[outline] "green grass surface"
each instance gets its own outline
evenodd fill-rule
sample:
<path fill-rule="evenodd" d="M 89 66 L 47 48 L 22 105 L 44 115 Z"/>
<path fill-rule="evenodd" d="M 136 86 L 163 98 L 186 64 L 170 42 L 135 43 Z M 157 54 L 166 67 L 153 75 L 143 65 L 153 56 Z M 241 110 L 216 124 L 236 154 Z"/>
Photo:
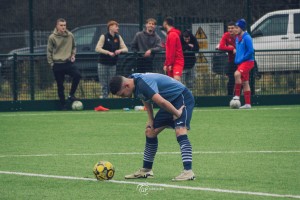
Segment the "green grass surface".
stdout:
<path fill-rule="evenodd" d="M 181 154 L 162 152 L 179 152 L 179 146 L 172 130 L 166 130 L 159 135 L 159 146 L 154 165 L 155 179 L 129 180 L 133 182 L 165 184 L 183 186 L 267 193 L 300 196 L 300 106 L 281 106 L 279 107 L 257 107 L 252 110 L 232 110 L 225 108 L 206 108 L 196 109 L 193 115 L 189 137 L 193 147 L 193 169 L 197 177 L 196 181 L 182 182 L 172 182 L 171 179 L 182 171 Z M 98 113 L 91 111 L 69 112 L 34 112 L 0 113 L 0 171 L 20 172 L 51 175 L 93 178 L 92 169 L 95 163 L 100 160 L 108 160 L 113 163 L 116 169 L 114 180 L 124 181 L 124 175 L 133 172 L 141 167 L 145 140 L 144 128 L 147 117 L 146 112 L 136 112 L 110 111 L 106 113 Z M 176 189 L 158 186 L 149 186 L 148 194 L 144 195 L 137 190 L 137 185 L 94 181 L 71 180 L 13 175 L 0 173 L 0 199 L 220 199 L 224 200 L 247 199 L 288 199 L 284 198 L 259 196 L 251 194 L 234 194 L 210 191 L 189 190 L 181 188 Z M 142 154 L 111 154 L 109 153 L 127 153 L 129 152 L 138 152 Z M 269 153 L 259 151 L 274 151 Z"/>

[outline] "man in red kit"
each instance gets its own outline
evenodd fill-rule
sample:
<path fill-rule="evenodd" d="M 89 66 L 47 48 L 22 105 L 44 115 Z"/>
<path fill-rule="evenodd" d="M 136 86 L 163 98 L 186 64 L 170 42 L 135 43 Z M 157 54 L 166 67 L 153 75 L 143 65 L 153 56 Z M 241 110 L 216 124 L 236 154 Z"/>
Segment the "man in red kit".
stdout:
<path fill-rule="evenodd" d="M 251 94 L 249 82 L 249 74 L 251 70 L 254 66 L 254 52 L 252 39 L 250 35 L 246 32 L 246 21 L 243 19 L 239 19 L 235 25 L 236 33 L 237 37 L 236 38 L 236 49 L 235 64 L 237 65 L 237 69 L 234 74 L 235 78 L 235 95 L 232 99 L 239 100 L 240 98 L 241 88 L 243 85 L 243 89 L 245 101 L 245 105 L 239 108 L 242 109 L 250 109 L 251 107 Z"/>
<path fill-rule="evenodd" d="M 229 96 L 233 95 L 234 87 L 235 82 L 234 73 L 236 70 L 236 66 L 234 63 L 235 55 L 236 51 L 235 46 L 235 23 L 233 22 L 229 22 L 227 26 L 227 28 L 228 32 L 225 32 L 223 35 L 217 48 L 222 51 L 224 51 L 228 52 L 228 57 L 227 70 L 226 74 L 228 77 L 227 89 L 228 95 Z"/>
<path fill-rule="evenodd" d="M 184 59 L 181 42 L 180 38 L 181 32 L 178 30 L 174 28 L 174 22 L 173 18 L 169 17 L 168 17 L 164 19 L 163 26 L 166 30 L 168 35 L 167 34 L 166 47 L 165 45 L 166 51 L 166 58 L 163 70 L 167 73 L 168 76 L 172 77 L 178 81 L 181 81 L 181 78 L 184 66 Z"/>

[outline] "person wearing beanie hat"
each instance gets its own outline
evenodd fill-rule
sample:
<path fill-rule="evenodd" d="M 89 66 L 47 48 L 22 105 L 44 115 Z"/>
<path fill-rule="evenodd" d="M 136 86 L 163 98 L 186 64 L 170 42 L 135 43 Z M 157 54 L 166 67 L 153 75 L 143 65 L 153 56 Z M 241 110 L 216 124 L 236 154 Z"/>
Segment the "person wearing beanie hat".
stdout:
<path fill-rule="evenodd" d="M 246 21 L 243 19 L 241 19 L 236 22 L 236 27 L 235 25 L 237 35 L 235 43 L 236 43 L 236 49 L 235 64 L 237 65 L 237 69 L 234 74 L 235 78 L 235 96 L 232 98 L 235 100 L 239 100 L 242 86 L 243 86 L 243 89 L 245 101 L 245 105 L 239 108 L 242 109 L 250 109 L 251 107 L 251 92 L 249 82 L 249 74 L 251 70 L 254 66 L 254 52 L 252 39 L 250 35 L 245 31 L 246 29 Z"/>
<path fill-rule="evenodd" d="M 246 23 L 245 19 L 241 19 L 236 22 L 236 26 L 237 26 L 243 30 L 244 32 L 246 29 Z"/>
<path fill-rule="evenodd" d="M 109 88 L 108 83 L 111 78 L 116 75 L 116 64 L 118 59 L 118 55 L 122 53 L 127 53 L 128 49 L 125 44 L 123 39 L 122 38 L 119 34 L 119 26 L 118 22 L 112 20 L 107 23 L 107 27 L 108 31 L 106 34 L 102 34 L 100 37 L 96 47 L 94 50 L 100 54 L 99 58 L 98 69 L 98 77 L 102 88 L 102 92 L 100 98 L 107 98 L 109 93 Z"/>

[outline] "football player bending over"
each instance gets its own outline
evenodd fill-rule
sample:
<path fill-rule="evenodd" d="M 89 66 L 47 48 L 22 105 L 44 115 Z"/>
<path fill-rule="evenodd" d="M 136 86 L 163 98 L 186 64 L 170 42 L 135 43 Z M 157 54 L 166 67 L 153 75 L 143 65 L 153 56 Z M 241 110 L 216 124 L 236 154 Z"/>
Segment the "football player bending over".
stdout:
<path fill-rule="evenodd" d="M 145 132 L 146 140 L 143 163 L 143 167 L 134 173 L 125 176 L 126 179 L 147 178 L 153 178 L 154 175 L 152 169 L 153 164 L 158 145 L 158 134 L 168 127 L 175 129 L 177 140 L 180 146 L 184 171 L 179 175 L 171 180 L 176 181 L 193 180 L 195 179 L 195 175 L 192 170 L 192 147 L 187 134 L 190 127 L 190 123 L 194 106 L 194 98 L 190 91 L 181 83 L 172 78 L 161 74 L 149 73 L 144 74 L 136 73 L 127 78 L 120 76 L 113 77 L 110 82 L 110 90 L 112 94 L 122 97 L 130 97 L 134 96 L 141 99 L 148 113 L 148 120 Z M 155 102 L 160 108 L 156 115 L 154 116 L 152 103 Z"/>

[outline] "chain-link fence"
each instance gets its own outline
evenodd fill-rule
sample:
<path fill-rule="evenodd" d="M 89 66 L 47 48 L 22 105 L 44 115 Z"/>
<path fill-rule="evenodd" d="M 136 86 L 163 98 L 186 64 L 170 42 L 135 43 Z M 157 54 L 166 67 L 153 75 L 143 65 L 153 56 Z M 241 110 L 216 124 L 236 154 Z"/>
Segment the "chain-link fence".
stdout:
<path fill-rule="evenodd" d="M 227 56 L 215 49 L 223 34 L 229 21 L 235 21 L 240 18 L 245 18 L 248 23 L 248 31 L 252 33 L 256 55 L 258 70 L 252 72 L 251 82 L 253 93 L 261 95 L 276 94 L 300 94 L 300 78 L 300 0 L 270 0 L 264 1 L 254 0 L 234 1 L 218 0 L 204 0 L 200 1 L 184 0 L 147 1 L 141 0 L 102 0 L 98 1 L 90 0 L 80 0 L 68 1 L 56 0 L 48 1 L 28 0 L 22 1 L 0 0 L 1 4 L 0 10 L 2 15 L 0 22 L 0 100 L 34 100 L 57 99 L 57 91 L 53 73 L 46 60 L 46 45 L 49 34 L 53 31 L 57 18 L 61 17 L 67 19 L 67 28 L 73 32 L 77 46 L 77 53 L 76 65 L 83 76 L 76 94 L 80 98 L 98 98 L 102 95 L 98 75 L 98 63 L 99 55 L 95 53 L 95 48 L 100 36 L 107 31 L 106 22 L 112 19 L 117 20 L 120 24 L 120 32 L 129 50 L 128 54 L 119 56 L 116 74 L 125 75 L 135 72 L 139 72 L 139 68 L 147 65 L 142 58 L 142 54 L 132 53 L 131 44 L 134 36 L 143 26 L 145 19 L 152 17 L 157 19 L 158 25 L 156 31 L 162 40 L 162 46 L 166 38 L 166 33 L 161 26 L 165 16 L 174 16 L 176 27 L 183 31 L 187 29 L 191 30 L 198 40 L 200 51 L 195 53 L 197 63 L 193 68 L 184 70 L 183 81 L 193 92 L 194 96 L 223 96 L 228 94 L 227 87 L 228 78 L 226 74 Z M 164 51 L 156 54 L 152 62 L 153 67 L 149 71 L 160 73 L 164 73 L 162 69 L 165 58 Z M 262 17 L 270 11 L 287 10 L 268 16 Z M 70 87 L 71 81 L 67 77 L 65 85 L 67 92 Z"/>
<path fill-rule="evenodd" d="M 57 99 L 57 89 L 56 84 L 51 67 L 48 65 L 45 54 L 41 54 L 34 56 L 16 54 L 7 57 L 3 56 L 1 57 L 0 96 L 0 100 L 48 100 Z M 261 66 L 258 62 L 258 72 L 255 68 L 252 72 L 251 81 L 255 94 L 260 95 L 285 94 L 300 94 L 300 69 L 299 65 L 300 57 L 300 52 L 291 53 L 291 51 L 283 52 L 260 52 L 259 59 L 269 64 Z M 194 68 L 184 70 L 182 78 L 182 82 L 192 91 L 195 96 L 226 96 L 228 93 L 227 89 L 228 79 L 226 73 L 227 57 L 223 54 L 219 57 L 220 52 L 207 52 L 195 53 L 197 60 Z M 77 90 L 76 96 L 82 99 L 87 99 L 100 98 L 102 95 L 102 86 L 97 75 L 102 72 L 98 68 L 98 54 L 82 54 L 78 55 L 75 64 L 82 76 L 82 79 Z M 117 64 L 116 75 L 120 75 L 127 76 L 133 73 L 138 72 L 145 66 L 139 61 L 142 55 L 133 53 L 120 55 Z M 151 71 L 147 67 L 146 71 L 160 73 L 164 73 L 162 68 L 164 60 L 164 52 L 156 54 L 153 60 L 153 66 Z M 67 96 L 71 86 L 71 79 L 66 75 L 65 92 Z M 280 59 L 286 65 L 280 65 L 280 70 L 274 70 L 279 63 Z M 209 61 L 203 63 L 203 56 Z M 102 79 L 109 81 L 109 79 L 102 75 Z M 293 65 L 292 61 L 297 61 L 297 66 Z M 291 59 L 292 55 L 295 58 Z"/>

